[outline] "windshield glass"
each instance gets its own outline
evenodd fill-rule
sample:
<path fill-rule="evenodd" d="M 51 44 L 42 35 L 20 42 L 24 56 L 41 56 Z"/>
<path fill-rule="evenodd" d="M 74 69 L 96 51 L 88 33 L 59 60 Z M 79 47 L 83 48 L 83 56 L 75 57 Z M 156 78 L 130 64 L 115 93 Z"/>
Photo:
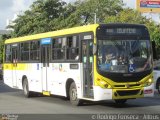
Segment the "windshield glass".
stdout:
<path fill-rule="evenodd" d="M 150 41 L 148 40 L 98 40 L 98 67 L 99 71 L 106 72 L 126 73 L 129 73 L 145 71 L 151 69 L 152 65 L 151 62 L 151 58 Z"/>

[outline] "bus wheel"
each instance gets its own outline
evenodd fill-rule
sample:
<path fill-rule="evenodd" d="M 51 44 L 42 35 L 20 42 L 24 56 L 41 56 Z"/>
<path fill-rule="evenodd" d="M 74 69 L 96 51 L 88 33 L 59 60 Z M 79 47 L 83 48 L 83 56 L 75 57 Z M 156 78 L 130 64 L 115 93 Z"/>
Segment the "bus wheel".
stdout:
<path fill-rule="evenodd" d="M 72 82 L 70 86 L 69 95 L 71 104 L 76 105 L 74 106 L 78 106 L 81 105 L 82 101 L 81 100 L 77 98 L 77 91 L 76 86 L 74 82 Z"/>
<path fill-rule="evenodd" d="M 28 82 L 27 78 L 25 78 L 22 85 L 23 85 L 23 90 L 25 97 L 29 98 L 29 97 L 33 96 L 30 94 L 32 94 L 29 90 Z"/>
<path fill-rule="evenodd" d="M 158 92 L 160 95 L 160 80 L 159 78 L 156 85 L 157 87 Z"/>
<path fill-rule="evenodd" d="M 127 99 L 116 99 L 115 102 L 117 104 L 122 104 L 126 103 Z"/>

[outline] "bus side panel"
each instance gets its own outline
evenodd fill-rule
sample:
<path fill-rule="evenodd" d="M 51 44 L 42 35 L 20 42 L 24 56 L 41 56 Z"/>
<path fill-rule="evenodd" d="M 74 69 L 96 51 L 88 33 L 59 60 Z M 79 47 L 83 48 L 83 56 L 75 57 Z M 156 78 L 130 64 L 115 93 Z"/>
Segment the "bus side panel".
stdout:
<path fill-rule="evenodd" d="M 28 76 L 29 87 L 30 91 L 41 92 L 42 92 L 42 88 L 41 73 L 41 68 L 42 64 L 40 63 L 31 63 L 33 64 L 29 64 L 28 67 L 27 74 L 28 72 L 27 78 Z"/>
<path fill-rule="evenodd" d="M 16 72 L 17 76 L 17 86 L 15 86 L 19 89 L 23 89 L 22 86 L 22 78 L 25 76 L 27 78 L 29 86 L 29 90 L 32 91 L 38 92 L 42 92 L 41 78 L 40 76 L 41 74 L 39 68 L 40 68 L 40 64 L 38 63 L 19 63 L 18 65 L 17 63 L 17 68 Z"/>
<path fill-rule="evenodd" d="M 51 66 L 48 70 L 48 77 L 49 75 L 48 84 L 48 88 L 50 92 L 51 90 L 51 94 L 57 95 L 66 96 L 66 83 L 68 79 L 72 79 L 75 82 L 78 89 L 77 88 L 78 94 L 78 95 L 81 94 L 81 84 L 80 80 L 81 82 L 80 75 L 80 68 L 81 64 L 79 63 L 74 63 L 79 67 L 76 69 L 70 68 L 70 65 L 73 63 L 50 63 L 50 67 Z"/>
<path fill-rule="evenodd" d="M 12 64 L 8 64 L 10 63 L 6 64 L 4 62 L 3 67 L 3 75 L 4 83 L 9 86 L 12 87 L 13 87 L 12 76 Z"/>
<path fill-rule="evenodd" d="M 50 94 L 58 95 L 62 95 L 61 92 L 65 90 L 62 90 L 62 86 L 61 81 L 62 81 L 61 77 L 62 75 L 65 76 L 61 73 L 60 75 L 59 70 L 59 64 L 57 63 L 50 63 L 48 68 L 47 69 L 47 81 L 46 85 L 47 83 L 47 89 L 44 90 L 49 91 L 52 93 Z M 46 80 L 43 80 L 43 81 L 43 85 L 45 81 L 46 82 L 46 81 Z"/>

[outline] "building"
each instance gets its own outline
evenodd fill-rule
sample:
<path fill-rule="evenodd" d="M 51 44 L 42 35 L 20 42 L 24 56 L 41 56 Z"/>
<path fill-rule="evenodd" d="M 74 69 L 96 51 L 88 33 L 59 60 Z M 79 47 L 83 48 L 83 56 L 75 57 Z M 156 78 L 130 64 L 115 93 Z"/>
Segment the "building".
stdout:
<path fill-rule="evenodd" d="M 3 35 L 7 34 L 5 35 L 7 35 L 11 33 L 11 31 L 9 30 L 0 30 L 0 36 Z"/>

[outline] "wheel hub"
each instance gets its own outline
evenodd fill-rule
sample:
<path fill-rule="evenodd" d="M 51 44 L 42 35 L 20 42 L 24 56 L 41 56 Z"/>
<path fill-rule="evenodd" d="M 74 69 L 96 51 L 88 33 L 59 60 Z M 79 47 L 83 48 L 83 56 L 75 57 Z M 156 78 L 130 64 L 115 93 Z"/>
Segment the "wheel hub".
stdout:
<path fill-rule="evenodd" d="M 77 93 L 76 89 L 72 89 L 71 93 L 72 97 L 72 100 L 76 100 L 77 98 Z"/>
<path fill-rule="evenodd" d="M 24 85 L 24 93 L 27 94 L 27 85 Z"/>

